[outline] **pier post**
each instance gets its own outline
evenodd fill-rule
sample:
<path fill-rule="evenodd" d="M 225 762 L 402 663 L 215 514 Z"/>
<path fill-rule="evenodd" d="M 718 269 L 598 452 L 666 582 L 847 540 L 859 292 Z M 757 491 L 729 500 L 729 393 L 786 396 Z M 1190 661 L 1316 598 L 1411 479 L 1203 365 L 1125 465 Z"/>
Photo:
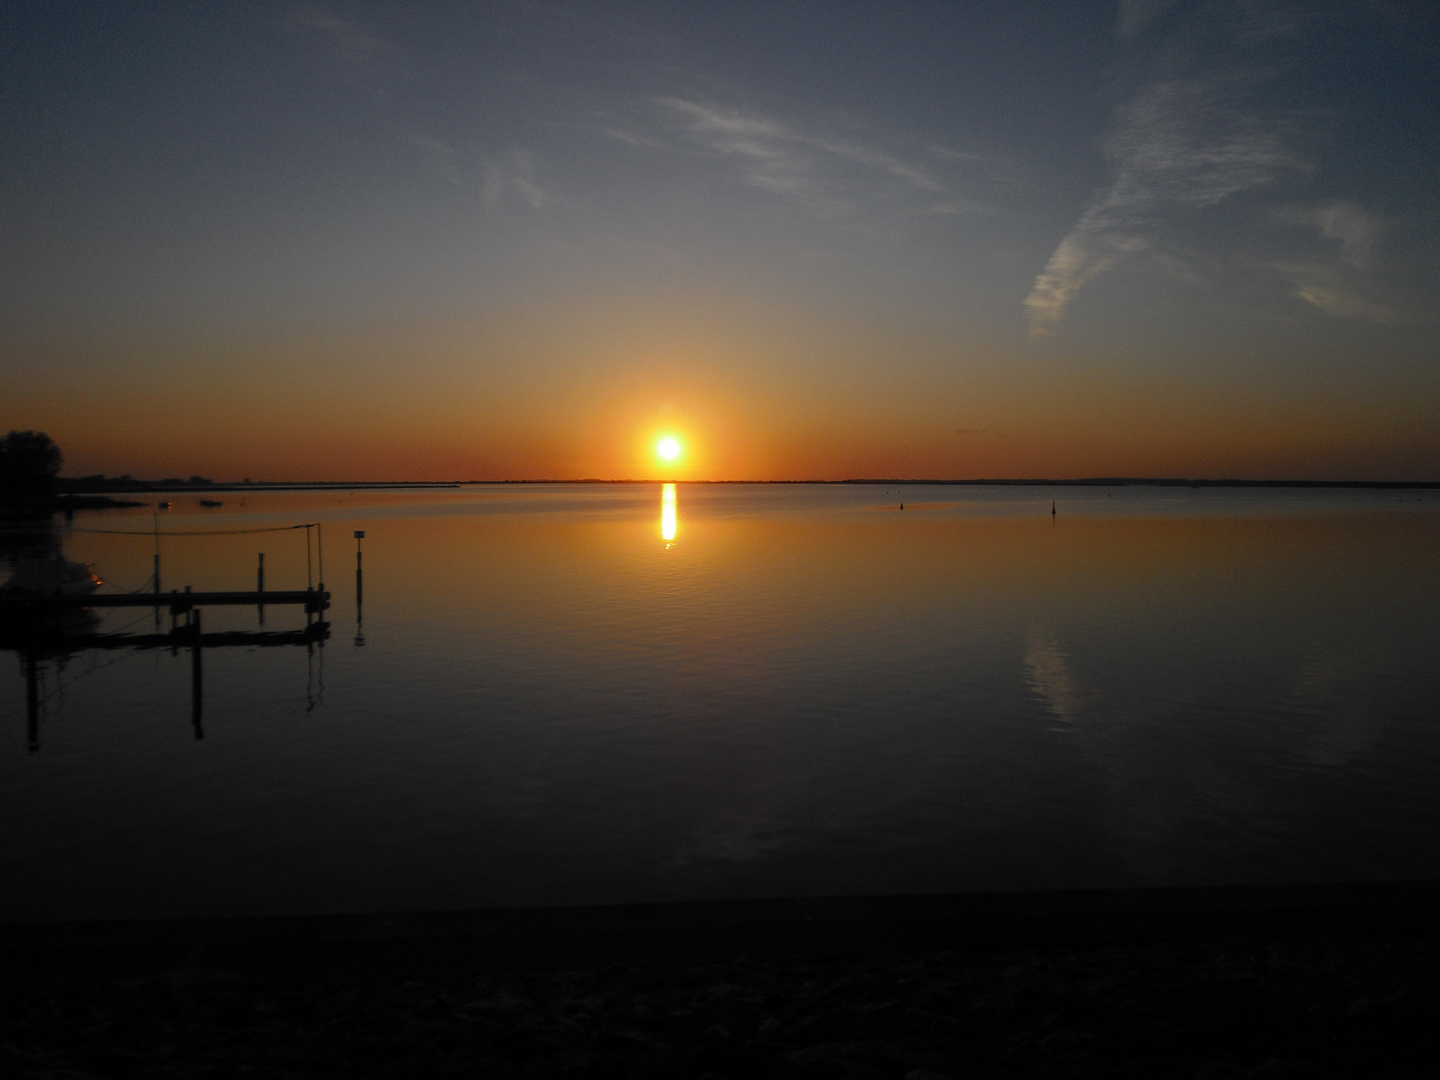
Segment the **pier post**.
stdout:
<path fill-rule="evenodd" d="M 39 732 L 38 645 L 35 631 L 36 621 L 32 615 L 32 625 L 31 644 L 25 655 L 27 726 L 27 744 L 29 752 L 34 753 L 40 749 Z"/>
<path fill-rule="evenodd" d="M 197 608 L 190 611 L 190 630 L 192 638 L 192 722 L 196 740 L 203 739 L 202 714 L 202 658 L 201 635 L 202 630 L 201 611 Z"/>
<path fill-rule="evenodd" d="M 153 556 L 153 586 L 155 599 L 154 618 L 154 624 L 157 634 L 161 624 L 160 599 L 162 590 L 161 579 L 160 536 L 158 521 L 158 511 L 154 515 L 154 540 L 155 548 Z"/>
<path fill-rule="evenodd" d="M 258 558 L 257 581 L 257 593 L 263 594 L 265 590 L 265 554 L 261 551 Z M 259 623 L 262 627 L 265 621 L 264 604 L 261 603 L 257 605 Z"/>

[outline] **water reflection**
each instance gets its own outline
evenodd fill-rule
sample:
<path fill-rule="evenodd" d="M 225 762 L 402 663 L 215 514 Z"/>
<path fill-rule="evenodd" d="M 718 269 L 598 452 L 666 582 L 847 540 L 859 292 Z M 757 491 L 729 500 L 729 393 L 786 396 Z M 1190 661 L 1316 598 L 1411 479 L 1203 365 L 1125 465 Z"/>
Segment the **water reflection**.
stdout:
<path fill-rule="evenodd" d="M 1073 672 L 1070 658 L 1055 639 L 1032 633 L 1024 658 L 1030 686 L 1053 714 L 1066 725 L 1074 725 L 1079 721 L 1083 696 L 1080 685 Z"/>
<path fill-rule="evenodd" d="M 353 535 L 357 545 L 356 558 L 355 585 L 356 629 L 353 641 L 354 647 L 363 647 L 365 643 L 363 627 L 363 561 L 362 542 L 366 534 L 364 530 L 356 530 Z"/>
<path fill-rule="evenodd" d="M 668 542 L 675 540 L 678 529 L 676 487 L 675 483 L 665 483 L 662 487 L 661 512 L 661 537 Z"/>
<path fill-rule="evenodd" d="M 227 630 L 255 630 L 253 605 L 204 611 L 204 743 L 191 743 L 195 638 L 156 634 L 148 654 L 74 641 L 28 670 L 0 651 L 0 819 L 28 823 L 7 835 L 0 877 L 27 883 L 0 896 L 0 918 L 447 908 L 735 896 L 1433 876 L 1440 871 L 1440 664 L 1440 510 L 1390 511 L 1372 493 L 1330 494 L 1315 512 L 1212 505 L 1210 492 L 1113 493 L 1129 511 L 1068 506 L 1066 521 L 1047 525 L 1050 498 L 1001 489 L 937 491 L 902 515 L 870 486 L 693 485 L 687 489 L 687 550 L 678 562 L 678 484 L 669 491 L 628 485 L 469 487 L 441 494 L 361 493 L 339 510 L 332 492 L 252 494 L 243 526 L 259 528 L 327 513 L 332 535 L 372 530 L 372 629 L 363 648 L 285 649 L 211 648 Z M 305 546 L 245 532 L 168 545 L 167 580 L 237 590 L 256 586 L 257 547 L 266 545 L 266 589 L 308 584 Z M 70 559 L 93 562 L 116 591 L 144 586 L 155 538 L 76 531 L 66 537 Z M 357 576 L 353 610 L 330 611 L 347 644 L 361 632 L 363 583 Z M 82 522 L 117 530 L 154 528 L 149 512 Z M 306 624 L 265 593 L 270 629 Z M 105 613 L 100 639 L 151 608 Z M 20 731 L 45 752 L 33 760 L 18 747 Z M 660 517 L 661 552 L 642 538 Z"/>

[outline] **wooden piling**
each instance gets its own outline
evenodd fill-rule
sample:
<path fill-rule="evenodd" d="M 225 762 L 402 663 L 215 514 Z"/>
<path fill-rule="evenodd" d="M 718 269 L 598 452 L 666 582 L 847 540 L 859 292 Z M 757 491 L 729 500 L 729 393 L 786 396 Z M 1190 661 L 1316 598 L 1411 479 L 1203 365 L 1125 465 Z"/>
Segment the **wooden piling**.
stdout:
<path fill-rule="evenodd" d="M 39 750 L 39 703 L 38 670 L 39 662 L 36 648 L 32 648 L 26 650 L 25 662 L 27 723 L 27 742 L 29 751 L 33 753 Z"/>
<path fill-rule="evenodd" d="M 203 740 L 202 713 L 203 700 L 202 681 L 202 671 L 201 610 L 197 608 L 190 611 L 189 627 L 192 638 L 191 645 L 192 671 L 192 723 L 196 740 Z"/>

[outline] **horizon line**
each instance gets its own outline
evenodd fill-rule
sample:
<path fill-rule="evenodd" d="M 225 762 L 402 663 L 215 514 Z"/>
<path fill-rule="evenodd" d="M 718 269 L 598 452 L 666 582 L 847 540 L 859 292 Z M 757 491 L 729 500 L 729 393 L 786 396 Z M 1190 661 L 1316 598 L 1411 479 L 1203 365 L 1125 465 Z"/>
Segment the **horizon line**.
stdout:
<path fill-rule="evenodd" d="M 100 491 L 164 491 L 353 488 L 453 487 L 488 485 L 625 484 L 651 485 L 668 483 L 701 484 L 981 486 L 1147 486 L 1192 487 L 1288 487 L 1414 489 L 1440 489 L 1440 480 L 1310 479 L 1207 477 L 1099 477 L 1057 478 L 902 478 L 782 479 L 756 480 L 752 479 L 578 478 L 535 478 L 389 481 L 385 480 L 305 481 L 282 480 L 171 482 L 118 477 L 92 478 L 58 478 L 64 495 Z"/>

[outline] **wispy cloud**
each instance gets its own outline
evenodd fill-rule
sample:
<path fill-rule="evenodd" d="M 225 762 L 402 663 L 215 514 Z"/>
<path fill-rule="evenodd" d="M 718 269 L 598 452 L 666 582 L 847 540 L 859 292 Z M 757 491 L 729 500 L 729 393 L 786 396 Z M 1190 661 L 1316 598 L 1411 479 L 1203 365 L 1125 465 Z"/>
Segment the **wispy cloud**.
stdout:
<path fill-rule="evenodd" d="M 674 97 L 663 97 L 656 102 L 683 124 L 690 136 L 714 153 L 735 161 L 747 183 L 768 192 L 801 200 L 816 208 L 833 212 L 846 206 L 836 185 L 818 173 L 814 141 L 797 134 L 781 122 Z"/>
<path fill-rule="evenodd" d="M 1332 200 L 1316 205 L 1293 205 L 1282 208 L 1275 216 L 1281 223 L 1314 230 L 1322 240 L 1333 242 L 1333 256 L 1301 261 L 1275 263 L 1275 268 L 1292 281 L 1294 296 L 1334 317 L 1363 320 L 1389 325 L 1400 322 L 1400 314 L 1390 307 L 1370 299 L 1364 294 L 1372 289 L 1371 272 L 1375 267 L 1380 241 L 1388 225 L 1383 217 L 1349 201 Z"/>
<path fill-rule="evenodd" d="M 1303 284 L 1296 289 L 1295 295 L 1330 315 L 1343 318 L 1361 319 L 1391 326 L 1399 321 L 1398 313 L 1343 288 L 1314 283 Z"/>
<path fill-rule="evenodd" d="M 1377 246 L 1387 224 L 1383 218 L 1351 202 L 1340 200 L 1335 200 L 1316 206 L 1293 206 L 1282 209 L 1279 214 L 1280 220 L 1288 224 L 1314 228 L 1324 239 L 1337 241 L 1342 261 L 1359 270 L 1366 271 L 1371 268 Z"/>
<path fill-rule="evenodd" d="M 608 137 L 632 146 L 654 148 L 658 148 L 662 145 L 660 141 L 629 129 L 615 126 L 605 126 L 601 130 Z"/>
<path fill-rule="evenodd" d="M 1175 0 L 1120 0 L 1118 7 L 1118 17 L 1117 34 L 1122 38 L 1134 37 L 1142 32 L 1174 4 Z"/>
<path fill-rule="evenodd" d="M 1031 334 L 1051 333 L 1080 289 L 1125 256 L 1149 248 L 1153 231 L 1166 215 L 1178 209 L 1206 209 L 1240 193 L 1307 170 L 1307 163 L 1284 143 L 1280 126 L 1247 107 L 1247 92 L 1260 76 L 1240 73 L 1184 80 L 1174 79 L 1152 82 L 1116 113 L 1114 129 L 1104 148 L 1113 169 L 1112 181 L 1057 247 L 1025 301 Z"/>
<path fill-rule="evenodd" d="M 500 205 L 509 194 L 517 196 L 534 210 L 539 210 L 550 201 L 548 194 L 536 182 L 533 155 L 529 150 L 517 149 L 486 161 L 482 195 L 487 208 L 494 208 Z"/>
<path fill-rule="evenodd" d="M 834 141 L 826 141 L 818 144 L 824 151 L 840 159 L 855 162 L 883 172 L 923 192 L 945 192 L 945 187 L 936 181 L 923 170 L 891 155 L 866 147 Z"/>
<path fill-rule="evenodd" d="M 389 47 L 389 43 L 383 38 L 358 26 L 354 21 L 336 15 L 318 6 L 306 5 L 291 11 L 285 21 L 291 30 L 313 34 L 322 41 L 343 60 L 353 63 L 364 63 Z"/>
<path fill-rule="evenodd" d="M 828 215 L 854 211 L 864 202 L 878 199 L 924 212 L 965 213 L 984 209 L 979 201 L 962 198 L 924 166 L 891 151 L 851 138 L 804 131 L 780 120 L 699 101 L 670 96 L 654 100 L 690 143 L 733 163 L 747 185 L 799 202 Z M 964 158 L 957 152 L 952 160 Z"/>
<path fill-rule="evenodd" d="M 410 141 L 420 152 L 427 167 L 440 178 L 453 185 L 458 186 L 462 183 L 460 173 L 455 163 L 456 153 L 452 147 L 430 136 L 419 133 L 410 135 Z"/>

